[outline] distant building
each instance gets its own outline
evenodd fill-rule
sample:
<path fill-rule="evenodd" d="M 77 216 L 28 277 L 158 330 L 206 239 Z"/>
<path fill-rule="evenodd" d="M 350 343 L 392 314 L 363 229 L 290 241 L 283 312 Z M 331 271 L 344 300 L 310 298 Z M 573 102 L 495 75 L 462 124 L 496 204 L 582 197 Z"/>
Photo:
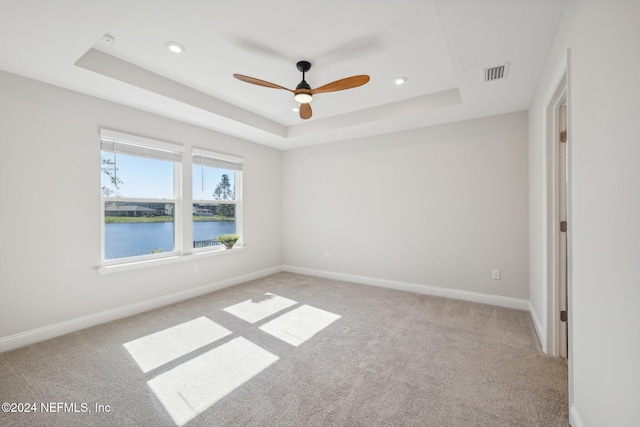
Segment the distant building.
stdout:
<path fill-rule="evenodd" d="M 110 203 L 105 206 L 105 215 L 108 216 L 133 217 L 149 217 L 158 215 L 159 213 L 162 214 L 158 210 L 143 206 L 139 205 L 120 204 Z"/>
<path fill-rule="evenodd" d="M 174 204 L 172 203 L 152 203 L 145 205 L 145 206 L 151 209 L 155 209 L 157 213 L 157 215 L 162 215 L 173 216 L 174 214 Z"/>

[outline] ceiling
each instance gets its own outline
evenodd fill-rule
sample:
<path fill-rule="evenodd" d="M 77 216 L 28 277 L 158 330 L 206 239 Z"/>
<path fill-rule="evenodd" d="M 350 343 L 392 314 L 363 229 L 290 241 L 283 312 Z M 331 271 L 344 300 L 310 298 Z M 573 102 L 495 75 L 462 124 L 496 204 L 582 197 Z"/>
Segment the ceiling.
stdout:
<path fill-rule="evenodd" d="M 522 110 L 530 104 L 566 0 L 155 0 L 25 0 L 3 1 L 0 19 L 0 69 L 280 149 L 288 149 Z M 313 63 L 305 79 L 314 88 L 345 77 L 366 73 L 372 79 L 365 86 L 338 92 L 317 94 L 312 101 L 313 117 L 304 121 L 292 109 L 297 106 L 290 92 L 248 84 L 233 78 L 235 72 L 294 89 L 302 77 L 295 64 L 302 59 Z M 507 78 L 484 82 L 484 69 L 508 62 Z M 177 55 L 166 48 L 166 41 L 177 41 L 187 48 Z M 408 78 L 403 86 L 393 84 L 398 75 Z M 103 40 L 106 33 L 116 39 L 112 44 Z"/>

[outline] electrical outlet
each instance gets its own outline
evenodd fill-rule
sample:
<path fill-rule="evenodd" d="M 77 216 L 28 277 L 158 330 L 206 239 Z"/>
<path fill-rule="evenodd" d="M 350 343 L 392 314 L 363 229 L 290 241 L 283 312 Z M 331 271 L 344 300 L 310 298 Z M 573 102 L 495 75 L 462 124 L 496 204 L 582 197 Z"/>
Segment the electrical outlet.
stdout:
<path fill-rule="evenodd" d="M 330 260 L 331 256 L 330 252 L 325 252 L 325 260 Z"/>
<path fill-rule="evenodd" d="M 501 278 L 501 273 L 500 269 L 492 269 L 492 279 L 495 280 L 500 280 Z"/>
<path fill-rule="evenodd" d="M 199 264 L 194 264 L 193 269 L 194 273 L 198 273 L 199 271 Z"/>

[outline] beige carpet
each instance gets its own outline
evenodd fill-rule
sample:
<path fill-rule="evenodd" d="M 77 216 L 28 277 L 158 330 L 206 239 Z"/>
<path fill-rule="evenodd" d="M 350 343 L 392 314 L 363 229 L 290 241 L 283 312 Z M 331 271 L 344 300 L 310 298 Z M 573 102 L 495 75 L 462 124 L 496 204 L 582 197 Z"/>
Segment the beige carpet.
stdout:
<path fill-rule="evenodd" d="M 567 371 L 564 361 L 543 355 L 527 312 L 286 273 L 282 273 L 149 312 L 84 330 L 0 355 L 0 402 L 30 403 L 31 413 L 0 413 L 1 426 L 477 426 L 568 426 L 567 401 Z"/>

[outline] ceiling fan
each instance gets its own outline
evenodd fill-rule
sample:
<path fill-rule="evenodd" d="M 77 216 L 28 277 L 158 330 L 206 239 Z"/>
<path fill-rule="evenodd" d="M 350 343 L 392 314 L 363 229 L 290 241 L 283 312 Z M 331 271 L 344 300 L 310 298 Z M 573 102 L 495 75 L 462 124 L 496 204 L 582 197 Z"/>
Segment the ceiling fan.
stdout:
<path fill-rule="evenodd" d="M 309 71 L 311 67 L 311 63 L 307 61 L 300 61 L 296 64 L 298 69 L 302 74 L 302 80 L 297 86 L 295 91 L 266 81 L 251 77 L 238 74 L 233 74 L 234 77 L 242 81 L 253 84 L 266 87 L 286 90 L 292 92 L 296 101 L 301 103 L 299 111 L 301 119 L 309 119 L 312 115 L 312 110 L 309 104 L 313 100 L 313 95 L 321 93 L 339 91 L 354 88 L 366 84 L 371 78 L 367 75 L 360 75 L 344 78 L 324 85 L 315 89 L 311 89 L 310 85 L 305 80 L 305 73 Z"/>

